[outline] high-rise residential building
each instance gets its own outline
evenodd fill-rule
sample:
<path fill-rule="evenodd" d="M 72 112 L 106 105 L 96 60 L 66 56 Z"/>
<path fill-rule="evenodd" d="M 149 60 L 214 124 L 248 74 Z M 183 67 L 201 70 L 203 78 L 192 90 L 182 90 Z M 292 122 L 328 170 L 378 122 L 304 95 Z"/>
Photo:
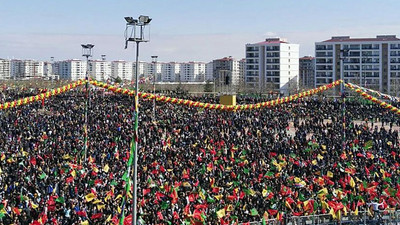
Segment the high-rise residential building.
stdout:
<path fill-rule="evenodd" d="M 315 64 L 315 58 L 311 56 L 304 56 L 299 59 L 299 87 L 303 89 L 307 89 L 314 88 L 315 84 L 314 84 Z"/>
<path fill-rule="evenodd" d="M 239 71 L 240 69 L 239 76 L 239 85 L 242 87 L 246 86 L 245 85 L 245 73 L 246 63 L 246 59 L 244 58 L 239 61 Z"/>
<path fill-rule="evenodd" d="M 206 63 L 206 72 L 205 81 L 214 81 L 213 63 L 212 61 L 208 63 Z"/>
<path fill-rule="evenodd" d="M 81 79 L 85 79 L 86 75 L 87 65 L 86 61 L 81 60 L 77 59 L 72 59 L 70 60 L 60 61 L 54 64 L 58 64 L 58 73 L 60 77 L 60 79 L 77 80 Z"/>
<path fill-rule="evenodd" d="M 108 79 L 111 75 L 111 62 L 103 60 L 91 60 L 89 63 L 89 72 L 90 76 L 95 77 L 93 78 L 100 81 L 104 81 Z"/>
<path fill-rule="evenodd" d="M 180 68 L 180 63 L 174 62 L 170 62 L 168 63 L 161 63 L 161 81 L 164 82 L 179 82 L 180 80 L 180 72 L 181 66 Z"/>
<path fill-rule="evenodd" d="M 299 44 L 289 44 L 286 39 L 278 38 L 267 38 L 265 41 L 253 44 L 246 44 L 246 58 L 245 81 L 246 86 L 261 92 L 267 90 L 273 90 L 278 91 L 286 95 L 297 91 L 297 87 L 299 70 Z"/>
<path fill-rule="evenodd" d="M 206 64 L 202 62 L 189 62 L 187 63 L 181 63 L 180 74 L 180 81 L 183 82 L 204 82 L 205 80 Z"/>
<path fill-rule="evenodd" d="M 112 61 L 111 64 L 111 74 L 112 78 L 116 79 L 118 77 L 123 80 L 127 80 L 131 81 L 133 78 L 133 64 L 134 63 L 121 60 L 117 60 L 119 61 Z"/>
<path fill-rule="evenodd" d="M 0 57 L 0 80 L 6 79 L 10 79 L 11 75 L 11 64 L 10 60 L 5 59 L 1 59 Z"/>
<path fill-rule="evenodd" d="M 400 39 L 393 35 L 379 35 L 374 38 L 350 38 L 350 36 L 337 36 L 325 41 L 315 43 L 316 61 L 315 81 L 317 87 L 340 79 L 343 72 L 344 82 L 350 82 L 397 96 L 400 90 Z M 341 68 L 341 55 L 343 55 L 343 68 Z"/>
<path fill-rule="evenodd" d="M 155 77 L 155 81 L 158 82 L 162 81 L 162 76 L 161 78 L 162 70 L 162 64 L 164 63 L 156 62 L 151 62 L 153 63 L 149 63 L 147 67 L 147 73 L 145 75 L 146 78 L 149 78 L 146 80 L 153 80 L 153 77 Z"/>
<path fill-rule="evenodd" d="M 36 78 L 40 78 L 44 76 L 44 62 L 31 60 L 11 60 L 11 76 L 15 79 L 23 79 Z"/>
<path fill-rule="evenodd" d="M 213 67 L 214 77 L 215 77 L 218 84 L 223 85 L 231 85 L 235 86 L 239 85 L 240 81 L 240 61 L 235 59 L 230 56 L 229 57 L 225 57 L 220 59 L 214 60 L 213 61 Z"/>
<path fill-rule="evenodd" d="M 151 64 L 146 62 L 138 62 L 139 65 L 138 70 L 139 78 L 147 77 L 151 74 L 148 73 L 152 71 L 151 66 Z M 132 72 L 135 77 L 136 75 L 136 62 L 133 62 L 132 65 L 133 72 Z"/>

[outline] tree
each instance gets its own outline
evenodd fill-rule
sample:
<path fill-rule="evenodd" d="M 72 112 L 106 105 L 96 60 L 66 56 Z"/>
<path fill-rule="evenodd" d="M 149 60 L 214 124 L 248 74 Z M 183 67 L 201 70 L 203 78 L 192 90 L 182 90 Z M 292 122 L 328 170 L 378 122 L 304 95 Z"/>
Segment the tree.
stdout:
<path fill-rule="evenodd" d="M 122 83 L 122 79 L 121 78 L 117 76 L 114 80 L 115 83 Z"/>

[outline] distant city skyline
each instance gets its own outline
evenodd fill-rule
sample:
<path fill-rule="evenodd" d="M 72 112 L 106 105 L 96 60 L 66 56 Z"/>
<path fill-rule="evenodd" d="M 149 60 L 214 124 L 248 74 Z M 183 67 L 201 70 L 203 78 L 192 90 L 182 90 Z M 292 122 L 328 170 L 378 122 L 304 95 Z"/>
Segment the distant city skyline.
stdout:
<path fill-rule="evenodd" d="M 151 55 L 159 55 L 158 60 L 164 62 L 176 61 L 180 62 L 195 61 L 208 62 L 222 57 L 231 56 L 238 59 L 244 58 L 246 43 L 258 43 L 268 37 L 284 37 L 291 43 L 300 45 L 300 56 L 313 55 L 315 42 L 327 40 L 334 36 L 348 35 L 352 37 L 372 37 L 383 34 L 399 35 L 400 25 L 397 21 L 397 12 L 400 2 L 396 0 L 376 1 L 372 0 L 334 1 L 309 0 L 301 1 L 269 1 L 261 0 L 245 1 L 213 0 L 191 1 L 167 0 L 139 1 L 134 4 L 128 0 L 117 1 L 97 0 L 80 1 L 74 0 L 60 2 L 40 0 L 34 1 L 22 0 L 18 1 L 3 1 L 0 10 L 0 18 L 2 29 L 0 36 L 0 58 L 28 59 L 49 61 L 52 56 L 55 60 L 82 59 L 80 43 L 94 43 L 93 59 L 100 59 L 102 54 L 106 55 L 108 61 L 117 60 L 134 61 L 134 45 L 124 50 L 124 36 L 125 23 L 124 16 L 147 15 L 154 19 L 151 23 L 151 39 L 149 43 L 141 44 L 140 61 L 151 62 Z"/>

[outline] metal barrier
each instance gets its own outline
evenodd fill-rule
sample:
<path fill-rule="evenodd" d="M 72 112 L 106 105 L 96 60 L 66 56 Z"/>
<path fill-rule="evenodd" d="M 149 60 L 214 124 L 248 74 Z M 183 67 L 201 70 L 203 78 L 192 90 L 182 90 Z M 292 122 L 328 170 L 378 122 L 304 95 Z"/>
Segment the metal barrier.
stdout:
<path fill-rule="evenodd" d="M 355 216 L 354 212 L 350 213 L 346 216 L 343 215 L 340 219 L 333 219 L 330 214 L 326 214 L 303 216 L 297 216 L 285 218 L 281 221 L 274 219 L 270 219 L 266 221 L 266 224 L 271 225 L 328 225 L 368 225 L 382 225 L 391 225 L 400 224 L 400 210 L 397 211 L 393 210 L 386 210 L 382 211 L 371 212 L 365 211 L 361 211 Z M 254 221 L 256 222 L 244 223 L 239 224 L 262 225 L 262 221 Z"/>

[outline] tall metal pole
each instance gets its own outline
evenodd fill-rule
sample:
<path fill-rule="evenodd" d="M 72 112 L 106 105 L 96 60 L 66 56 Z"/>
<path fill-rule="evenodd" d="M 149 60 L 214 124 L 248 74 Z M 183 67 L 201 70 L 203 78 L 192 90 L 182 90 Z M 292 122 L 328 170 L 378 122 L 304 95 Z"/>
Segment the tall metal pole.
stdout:
<path fill-rule="evenodd" d="M 136 41 L 136 66 L 135 71 L 136 69 L 135 82 L 135 105 L 134 103 L 135 108 L 134 115 L 135 121 L 135 125 L 134 129 L 135 137 L 134 162 L 134 169 L 133 167 L 134 172 L 133 183 L 134 183 L 133 192 L 133 217 L 132 224 L 136 225 L 137 223 L 137 182 L 138 184 L 137 177 L 137 167 L 138 137 L 138 113 L 139 115 L 138 98 L 139 83 L 138 80 L 138 67 L 139 49 L 139 45 L 140 41 Z"/>
<path fill-rule="evenodd" d="M 89 98 L 89 81 L 88 77 L 89 65 L 89 57 L 90 56 L 86 55 L 86 67 L 87 65 L 86 73 L 85 82 L 86 80 L 85 86 L 86 90 L 86 94 L 85 111 L 85 131 L 84 129 L 85 134 L 84 149 L 85 147 L 84 157 L 84 161 L 85 163 L 87 158 L 88 140 L 88 108 L 89 102 L 88 104 Z"/>
<path fill-rule="evenodd" d="M 155 84 L 157 77 L 156 79 L 157 75 L 157 60 L 158 56 L 151 56 L 153 60 L 154 65 L 153 78 L 153 93 L 155 96 Z M 154 97 L 153 102 L 153 121 L 155 121 L 156 117 L 155 109 L 156 105 L 156 102 Z"/>
<path fill-rule="evenodd" d="M 345 52 L 348 52 L 345 50 L 341 50 L 340 53 L 341 53 L 340 58 L 340 64 L 341 80 L 342 80 L 341 84 L 341 88 L 342 106 L 342 120 L 343 118 L 342 125 L 343 134 L 342 145 L 342 151 L 344 151 L 346 146 L 346 119 L 345 114 L 346 110 L 345 99 L 346 96 L 344 92 L 344 63 L 345 55 L 344 57 Z"/>

